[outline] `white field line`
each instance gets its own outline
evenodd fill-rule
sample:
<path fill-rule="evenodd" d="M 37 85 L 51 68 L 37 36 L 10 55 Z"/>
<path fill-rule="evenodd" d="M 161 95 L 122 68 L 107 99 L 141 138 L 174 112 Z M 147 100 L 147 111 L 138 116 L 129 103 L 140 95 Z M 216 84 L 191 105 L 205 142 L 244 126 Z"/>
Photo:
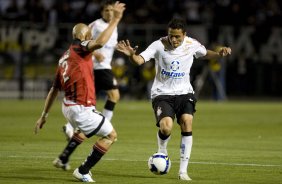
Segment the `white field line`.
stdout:
<path fill-rule="evenodd" d="M 233 163 L 215 162 L 200 162 L 192 161 L 188 163 L 194 164 L 211 165 L 219 165 L 236 166 L 245 166 L 262 167 L 282 167 L 282 165 L 276 164 L 264 164 L 246 163 Z M 6 157 L 11 158 L 24 158 L 41 159 L 54 159 L 54 157 L 48 156 L 36 156 L 32 155 L 26 156 L 12 155 L 4 156 L 0 154 L 0 159 L 1 157 L 4 158 Z M 141 160 L 125 159 L 107 158 L 103 158 L 103 160 L 110 161 L 116 161 L 133 162 L 147 162 L 147 160 Z M 74 157 L 76 158 L 72 158 L 72 160 L 82 160 L 86 158 L 78 157 Z M 179 161 L 171 161 L 174 163 L 179 163 Z"/>

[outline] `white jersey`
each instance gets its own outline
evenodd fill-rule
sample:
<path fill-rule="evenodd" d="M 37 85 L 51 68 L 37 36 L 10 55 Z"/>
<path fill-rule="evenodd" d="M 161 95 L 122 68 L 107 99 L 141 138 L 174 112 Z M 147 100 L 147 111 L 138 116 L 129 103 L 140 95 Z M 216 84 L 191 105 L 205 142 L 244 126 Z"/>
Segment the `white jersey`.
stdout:
<path fill-rule="evenodd" d="M 190 70 L 193 63 L 194 58 L 205 56 L 207 52 L 206 48 L 202 45 L 196 40 L 192 38 L 186 36 L 182 44 L 178 48 L 173 48 L 168 44 L 167 37 L 162 38 L 154 42 L 144 51 L 140 55 L 144 58 L 145 62 L 149 61 L 151 59 L 155 59 L 155 66 L 156 74 L 153 85 L 151 89 L 151 97 L 152 99 L 159 95 L 180 95 L 190 93 L 194 93 L 193 87 L 190 82 Z M 166 42 L 163 41 L 166 40 Z"/>
<path fill-rule="evenodd" d="M 94 56 L 93 57 L 94 67 L 95 71 L 97 69 L 111 69 L 111 63 L 115 48 L 116 45 L 118 41 L 118 35 L 117 28 L 115 28 L 110 38 L 106 44 L 101 48 L 97 50 L 96 51 L 100 53 L 104 56 L 104 60 L 102 62 L 98 62 Z M 92 33 L 93 39 L 95 39 L 110 25 L 101 18 L 96 20 L 90 24 L 89 25 L 90 28 Z"/>

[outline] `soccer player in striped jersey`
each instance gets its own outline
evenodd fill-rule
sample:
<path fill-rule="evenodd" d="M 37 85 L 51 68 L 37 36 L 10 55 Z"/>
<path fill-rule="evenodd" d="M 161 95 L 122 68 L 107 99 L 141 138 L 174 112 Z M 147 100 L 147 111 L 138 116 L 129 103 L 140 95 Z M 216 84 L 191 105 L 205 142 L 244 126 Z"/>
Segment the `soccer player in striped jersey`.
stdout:
<path fill-rule="evenodd" d="M 98 93 L 104 91 L 107 93 L 107 99 L 103 109 L 102 114 L 110 121 L 111 121 L 116 103 L 120 100 L 120 95 L 117 81 L 113 73 L 111 64 L 116 45 L 118 42 L 118 32 L 116 27 L 110 38 L 103 47 L 94 51 L 93 54 L 94 69 L 95 83 L 96 94 L 100 94 Z M 89 24 L 89 26 L 91 29 L 93 39 L 95 39 L 106 29 L 110 22 L 113 17 L 113 6 L 116 1 L 110 0 L 103 0 L 101 4 L 101 15 L 102 17 L 96 20 Z M 63 130 L 68 140 L 72 137 L 74 131 L 72 126 L 68 123 L 64 125 Z"/>
<path fill-rule="evenodd" d="M 92 36 L 90 28 L 86 25 L 81 23 L 75 25 L 73 29 L 73 41 L 69 48 L 59 60 L 55 79 L 46 99 L 42 115 L 37 121 L 35 127 L 35 134 L 40 130 L 46 122 L 48 114 L 56 97 L 60 90 L 65 93 L 62 105 L 62 110 L 65 117 L 77 131 L 74 134 L 63 151 L 55 161 L 53 162 L 54 166 L 61 168 L 65 170 L 71 169 L 68 163 L 69 157 L 77 147 L 77 146 L 81 144 L 85 138 L 89 138 L 95 135 L 100 137 L 94 144 L 89 155 L 83 163 L 78 168 L 74 170 L 73 175 L 75 178 L 83 182 L 94 182 L 91 175 L 90 170 L 110 148 L 117 138 L 117 134 L 110 121 L 95 109 L 96 101 L 93 70 L 92 53 L 93 51 L 102 47 L 109 39 L 112 33 L 116 28 L 122 17 L 125 9 L 125 4 L 117 2 L 113 5 L 113 18 L 106 29 L 94 40 Z"/>

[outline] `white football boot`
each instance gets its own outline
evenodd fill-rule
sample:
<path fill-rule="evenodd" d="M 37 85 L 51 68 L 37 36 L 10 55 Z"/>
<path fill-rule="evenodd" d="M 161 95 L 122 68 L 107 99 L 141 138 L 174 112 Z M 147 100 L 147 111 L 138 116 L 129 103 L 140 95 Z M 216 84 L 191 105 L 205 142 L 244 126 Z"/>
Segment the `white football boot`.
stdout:
<path fill-rule="evenodd" d="M 192 180 L 188 175 L 187 173 L 179 173 L 178 179 L 180 180 L 184 180 L 188 181 Z"/>
<path fill-rule="evenodd" d="M 92 179 L 91 175 L 92 176 L 91 172 L 90 172 L 87 174 L 81 174 L 80 175 L 79 170 L 80 169 L 76 168 L 73 173 L 73 176 L 80 181 L 85 182 L 96 182 Z"/>

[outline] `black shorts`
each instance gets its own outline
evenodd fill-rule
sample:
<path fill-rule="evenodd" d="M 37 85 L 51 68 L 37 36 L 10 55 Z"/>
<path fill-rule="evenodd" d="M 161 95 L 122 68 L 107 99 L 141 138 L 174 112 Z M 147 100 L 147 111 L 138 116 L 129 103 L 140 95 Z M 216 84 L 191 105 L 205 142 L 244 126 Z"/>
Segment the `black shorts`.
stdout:
<path fill-rule="evenodd" d="M 157 126 L 159 126 L 159 122 L 162 118 L 166 117 L 170 117 L 174 120 L 176 115 L 177 121 L 178 124 L 181 116 L 181 115 L 185 114 L 189 114 L 193 115 L 196 111 L 195 107 L 197 101 L 195 97 L 192 93 L 188 93 L 190 94 L 181 95 L 177 95 L 173 96 L 169 95 L 160 95 L 153 99 L 152 103 L 152 107 L 153 107 L 157 123 Z"/>
<path fill-rule="evenodd" d="M 112 71 L 113 70 L 107 69 L 103 69 L 99 70 L 94 70 L 94 74 L 95 86 L 96 93 L 97 93 L 102 90 L 107 91 L 105 90 L 118 89 L 118 85 L 114 75 Z"/>

